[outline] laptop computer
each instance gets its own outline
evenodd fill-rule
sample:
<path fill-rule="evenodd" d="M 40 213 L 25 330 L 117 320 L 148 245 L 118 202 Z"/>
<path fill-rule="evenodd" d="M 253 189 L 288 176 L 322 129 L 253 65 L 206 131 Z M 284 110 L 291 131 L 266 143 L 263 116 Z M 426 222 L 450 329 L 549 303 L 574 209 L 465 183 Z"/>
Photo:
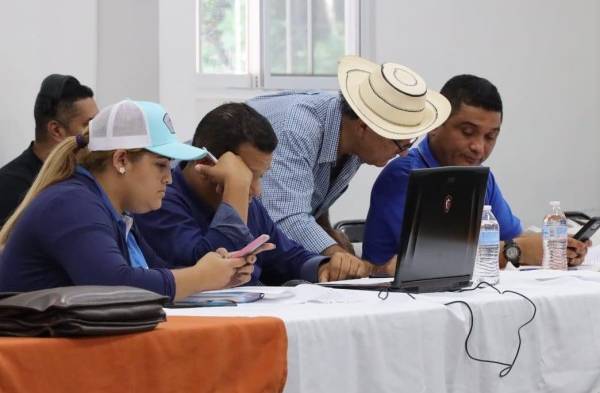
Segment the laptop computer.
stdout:
<path fill-rule="evenodd" d="M 455 290 L 470 285 L 477 249 L 481 217 L 489 172 L 489 167 L 442 167 L 437 168 L 413 170 L 409 178 L 407 191 L 402 233 L 399 243 L 394 281 L 374 284 L 365 284 L 363 280 L 356 280 L 356 283 L 323 283 L 323 285 L 336 288 L 402 291 L 407 292 L 431 292 Z"/>

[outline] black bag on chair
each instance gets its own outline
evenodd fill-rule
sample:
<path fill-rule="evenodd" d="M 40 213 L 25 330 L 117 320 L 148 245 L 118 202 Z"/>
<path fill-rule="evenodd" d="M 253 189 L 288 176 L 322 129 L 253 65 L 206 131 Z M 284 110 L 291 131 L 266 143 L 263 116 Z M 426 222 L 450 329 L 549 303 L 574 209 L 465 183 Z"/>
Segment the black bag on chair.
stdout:
<path fill-rule="evenodd" d="M 166 319 L 163 306 L 169 298 L 140 288 L 124 286 L 69 286 L 6 295 L 0 293 L 0 336 L 88 336 L 109 335 L 138 332 L 154 329 L 156 325 Z"/>

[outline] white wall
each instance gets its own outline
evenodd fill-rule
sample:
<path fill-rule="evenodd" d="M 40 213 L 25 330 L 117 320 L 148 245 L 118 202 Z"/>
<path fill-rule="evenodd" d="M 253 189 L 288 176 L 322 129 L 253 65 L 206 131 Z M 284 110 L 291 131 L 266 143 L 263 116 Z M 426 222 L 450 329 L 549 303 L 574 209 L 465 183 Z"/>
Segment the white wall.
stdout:
<path fill-rule="evenodd" d="M 158 0 L 100 0 L 98 4 L 98 41 L 97 100 L 100 107 L 115 103 L 125 98 L 152 101 L 157 101 L 159 97 L 159 89 L 158 82 L 159 78 L 158 25 Z"/>
<path fill-rule="evenodd" d="M 96 85 L 96 0 L 21 0 L 3 2 L 0 14 L 0 52 L 2 56 L 0 63 L 0 85 L 2 89 L 0 96 L 0 165 L 4 165 L 23 151 L 34 136 L 33 105 L 42 80 L 47 75 L 53 73 L 71 74 L 77 77 L 81 82 L 95 89 Z"/>
<path fill-rule="evenodd" d="M 160 101 L 170 114 L 179 137 L 183 139 L 191 139 L 197 122 L 196 105 L 195 62 L 195 1 L 191 0 L 179 1 L 159 0 L 159 83 Z"/>
<path fill-rule="evenodd" d="M 567 209 L 582 209 L 600 215 L 600 113 L 597 109 L 600 104 L 600 7 L 596 0 L 576 0 L 565 2 L 560 0 L 496 1 L 461 0 L 447 1 L 425 0 L 419 1 L 377 0 L 375 13 L 376 61 L 396 61 L 414 68 L 425 78 L 431 88 L 439 89 L 450 76 L 462 73 L 471 73 L 489 78 L 499 88 L 505 107 L 505 116 L 500 138 L 492 155 L 487 163 L 493 170 L 505 196 L 525 223 L 540 225 L 549 200 L 558 198 Z M 366 216 L 371 185 L 378 172 L 375 168 L 363 167 L 353 181 L 348 191 L 332 209 L 333 220 Z"/>

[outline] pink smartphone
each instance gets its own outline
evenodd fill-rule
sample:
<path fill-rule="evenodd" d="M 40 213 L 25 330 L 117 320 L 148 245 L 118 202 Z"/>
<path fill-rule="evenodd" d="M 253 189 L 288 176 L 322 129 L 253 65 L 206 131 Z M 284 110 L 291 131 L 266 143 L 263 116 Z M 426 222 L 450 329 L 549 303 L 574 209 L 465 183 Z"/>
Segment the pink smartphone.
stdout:
<path fill-rule="evenodd" d="M 228 257 L 234 258 L 238 258 L 243 257 L 252 253 L 258 249 L 262 245 L 267 242 L 271 238 L 266 234 L 262 234 L 246 245 L 246 246 L 239 250 L 231 252 Z"/>

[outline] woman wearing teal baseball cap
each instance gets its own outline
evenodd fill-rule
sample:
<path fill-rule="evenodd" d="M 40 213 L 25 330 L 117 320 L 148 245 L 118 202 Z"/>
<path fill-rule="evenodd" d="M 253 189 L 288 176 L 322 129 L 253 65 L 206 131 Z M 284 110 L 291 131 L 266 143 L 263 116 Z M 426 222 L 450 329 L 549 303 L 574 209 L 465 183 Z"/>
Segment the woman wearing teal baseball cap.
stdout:
<path fill-rule="evenodd" d="M 178 142 L 169 116 L 161 106 L 155 103 L 124 100 L 102 110 L 91 122 L 88 131 L 64 141 L 52 152 L 25 198 L 0 231 L 0 247 L 2 254 L 0 261 L 0 291 L 26 291 L 72 285 L 127 285 L 143 288 L 168 296 L 173 300 L 179 300 L 195 292 L 239 285 L 248 281 L 252 272 L 255 255 L 245 258 L 228 258 L 226 250 L 208 253 L 193 266 L 179 269 L 169 269 L 168 264 L 156 255 L 137 230 L 131 214 L 139 214 L 160 208 L 167 184 L 171 183 L 170 159 L 198 160 L 208 153 L 204 150 Z"/>

